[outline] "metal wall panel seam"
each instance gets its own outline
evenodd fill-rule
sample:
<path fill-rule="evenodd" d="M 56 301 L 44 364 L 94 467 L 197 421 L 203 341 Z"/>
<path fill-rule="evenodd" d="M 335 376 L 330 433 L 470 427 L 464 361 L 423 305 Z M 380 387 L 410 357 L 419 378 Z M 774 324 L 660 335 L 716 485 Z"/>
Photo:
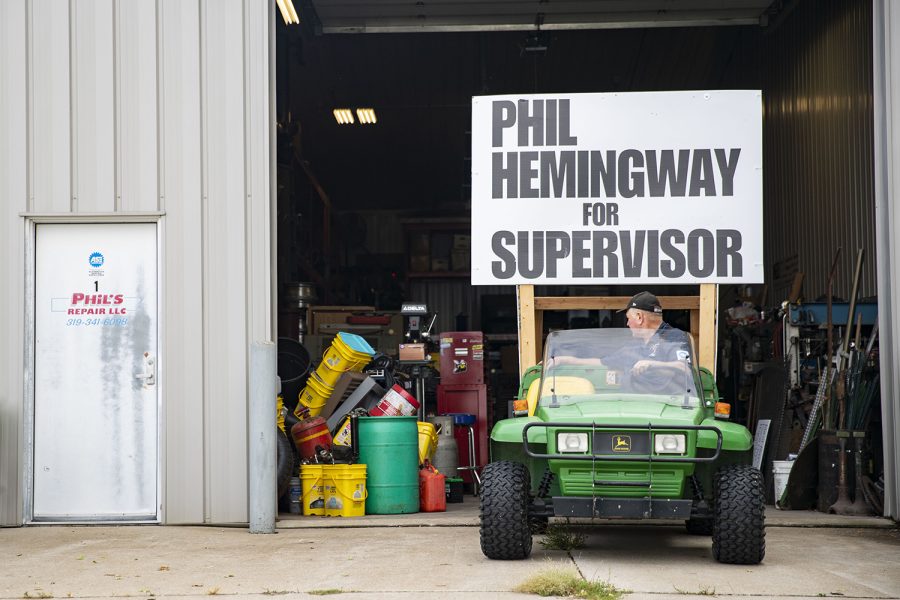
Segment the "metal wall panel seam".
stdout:
<path fill-rule="evenodd" d="M 211 436 L 209 431 L 210 423 L 210 409 L 208 394 L 210 387 L 210 375 L 208 366 L 210 342 L 209 338 L 210 330 L 209 314 L 207 309 L 209 302 L 209 242 L 208 171 L 208 92 L 206 79 L 207 73 L 207 56 L 206 47 L 207 29 L 205 0 L 198 0 L 199 20 L 199 41 L 200 116 L 201 186 L 201 212 L 202 296 L 203 316 L 202 320 L 203 332 L 203 410 L 203 474 L 204 482 L 203 519 L 205 523 L 210 523 L 211 505 L 211 482 L 210 471 L 212 461 L 209 450 Z"/>
<path fill-rule="evenodd" d="M 26 5 L 26 26 L 25 31 L 26 41 L 25 45 L 26 55 L 26 75 L 27 79 L 26 86 L 26 157 L 26 210 L 34 211 L 34 113 L 33 100 L 34 96 L 33 65 L 33 0 L 24 0 Z"/>
<path fill-rule="evenodd" d="M 156 126 L 157 150 L 157 210 L 165 210 L 165 188 L 164 133 L 163 121 L 165 117 L 163 102 L 165 80 L 164 76 L 162 32 L 160 24 L 162 23 L 162 7 L 159 0 L 155 1 L 156 30 L 156 83 L 155 81 L 157 118 Z"/>
<path fill-rule="evenodd" d="M 4 282 L 0 297 L 0 315 L 24 315 L 24 300 L 26 296 L 23 272 L 26 262 L 22 259 L 25 245 L 21 219 L 16 217 L 16 211 L 27 205 L 27 172 L 28 154 L 22 152 L 27 138 L 27 58 L 28 54 L 27 1 L 14 2 L 0 3 L 0 89 L 5 90 L 0 95 L 0 205 L 0 281 Z M 24 369 L 23 337 L 28 324 L 23 319 L 5 319 L 0 329 L 0 411 L 4 416 L 0 421 L 0 526 L 22 525 L 24 502 L 24 418 L 27 401 L 27 375 Z"/>
<path fill-rule="evenodd" d="M 272 316 L 270 328 L 271 339 L 277 340 L 278 324 L 277 320 L 278 310 L 278 272 L 277 263 L 278 259 L 277 212 L 277 175 L 276 76 L 275 62 L 276 58 L 275 31 L 275 11 L 273 5 L 270 1 L 267 13 L 267 27 L 268 31 L 267 50 L 267 59 L 269 79 L 268 113 L 269 129 L 269 196 L 268 200 L 269 228 L 270 236 L 269 240 L 270 296 L 270 312 Z"/>
<path fill-rule="evenodd" d="M 120 32 L 119 21 L 120 7 L 119 0 L 113 0 L 112 20 L 113 24 L 113 55 L 114 59 L 113 72 L 113 130 L 113 155 L 114 165 L 113 169 L 114 177 L 114 198 L 113 209 L 115 213 L 121 209 L 122 163 L 120 156 L 120 150 L 122 146 L 120 137 L 121 133 L 121 92 L 120 88 L 121 76 L 121 60 L 119 52 L 120 46 Z"/>
<path fill-rule="evenodd" d="M 252 225 L 249 216 L 252 211 L 249 206 L 251 194 L 252 180 L 251 168 L 252 142 L 249 132 L 248 121 L 248 114 L 250 107 L 249 78 L 248 69 L 249 65 L 247 40 L 248 12 L 247 0 L 242 0 L 241 5 L 242 24 L 241 29 L 241 55 L 243 59 L 242 70 L 242 85 L 243 107 L 241 119 L 244 141 L 244 148 L 242 159 L 244 174 L 242 203 L 244 234 L 244 277 L 245 305 L 248 309 L 244 322 L 244 337 L 248 344 L 253 342 L 251 322 L 252 302 L 253 293 L 252 288 Z M 245 368 L 249 374 L 250 356 L 248 351 L 245 355 Z M 249 424 L 249 401 L 245 406 L 245 418 Z"/>
<path fill-rule="evenodd" d="M 900 442 L 900 412 L 898 408 L 896 395 L 900 384 L 900 371 L 896 343 L 900 335 L 900 326 L 895 317 L 900 304 L 900 278 L 896 277 L 900 264 L 900 246 L 897 234 L 900 229 L 900 216 L 897 209 L 898 180 L 895 167 L 900 159 L 900 124 L 896 117 L 900 115 L 900 80 L 894 77 L 900 62 L 900 13 L 891 2 L 886 1 L 885 5 L 889 15 L 887 20 L 883 21 L 888 27 L 885 50 L 889 52 L 886 72 L 889 78 L 889 99 L 887 128 L 882 133 L 889 134 L 888 142 L 887 185 L 885 197 L 888 213 L 885 226 L 890 228 L 887 236 L 890 247 L 890 270 L 887 281 L 891 290 L 889 297 L 891 311 L 881 311 L 889 317 L 890 326 L 888 330 L 892 336 L 889 341 L 891 352 L 891 394 L 881 396 L 890 399 L 890 419 L 885 420 L 893 427 L 889 433 L 892 447 L 891 466 L 889 478 L 893 480 L 893 485 L 886 485 L 886 490 L 890 490 L 891 496 L 885 504 L 890 507 L 890 516 L 896 520 L 900 519 Z"/>
<path fill-rule="evenodd" d="M 242 159 L 244 172 L 242 207 L 243 213 L 244 247 L 243 257 L 244 263 L 244 287 L 245 301 L 244 332 L 245 348 L 249 349 L 249 345 L 255 341 L 252 336 L 253 302 L 254 292 L 252 282 L 254 277 L 252 268 L 253 260 L 253 243 L 250 200 L 252 181 L 251 167 L 252 143 L 248 126 L 248 113 L 251 108 L 249 86 L 247 32 L 249 14 L 247 0 L 243 0 L 241 4 L 242 25 L 241 30 L 242 82 L 243 109 L 241 114 L 244 143 Z M 247 350 L 244 354 L 244 367 L 246 374 L 247 396 L 249 400 L 251 354 Z M 244 420 L 249 442 L 250 400 L 244 403 Z M 250 482 L 250 443 L 246 447 L 248 474 L 246 481 Z M 249 512 L 250 502 L 249 485 L 245 485 L 248 511 L 247 515 L 248 523 L 250 519 Z"/>
<path fill-rule="evenodd" d="M 77 76 L 75 60 L 77 42 L 74 12 L 74 0 L 69 0 L 69 51 L 68 55 L 69 61 L 69 109 L 70 113 L 69 126 L 69 140 L 70 150 L 69 154 L 70 164 L 70 182 L 69 186 L 70 196 L 70 212 L 75 213 L 78 205 L 77 200 L 78 191 L 77 184 L 77 142 L 77 118 L 78 114 L 76 89 L 77 83 Z"/>
<path fill-rule="evenodd" d="M 888 0 L 874 2 L 873 34 L 874 88 L 874 185 L 877 211 L 876 234 L 879 251 L 878 272 L 878 300 L 890 310 L 879 310 L 880 348 L 880 367 L 884 375 L 880 380 L 883 413 L 882 430 L 884 446 L 885 497 L 884 514 L 896 519 L 898 487 L 896 480 L 897 459 L 896 452 L 898 425 L 894 408 L 898 369 L 894 342 L 897 338 L 894 319 L 897 308 L 897 284 L 893 275 L 897 268 L 896 240 L 892 234 L 896 228 L 892 194 L 893 186 L 894 145 L 898 136 L 894 130 L 893 114 L 898 107 L 898 90 L 892 77 L 893 32 L 900 30 L 894 18 Z"/>
<path fill-rule="evenodd" d="M 157 353 L 157 361 L 160 374 L 160 385 L 157 397 L 157 497 L 156 501 L 157 517 L 160 523 L 165 523 L 167 519 L 166 499 L 167 495 L 167 416 L 168 376 L 166 367 L 168 359 L 167 344 L 167 300 L 168 292 L 166 282 L 168 274 L 167 263 L 165 220 L 160 218 L 157 233 Z M 157 117 L 156 129 L 157 145 L 157 210 L 163 210 L 165 206 L 162 200 L 165 180 L 164 175 L 165 164 L 164 160 L 163 93 L 164 71 L 162 33 L 162 6 L 158 0 L 155 4 L 156 34 L 156 95 Z"/>

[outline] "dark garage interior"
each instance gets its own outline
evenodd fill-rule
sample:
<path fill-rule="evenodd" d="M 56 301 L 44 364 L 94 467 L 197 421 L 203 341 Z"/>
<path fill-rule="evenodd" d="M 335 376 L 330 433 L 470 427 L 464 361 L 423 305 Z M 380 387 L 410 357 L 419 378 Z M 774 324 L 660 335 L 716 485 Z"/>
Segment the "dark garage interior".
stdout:
<path fill-rule="evenodd" d="M 471 102 L 474 95 L 760 89 L 763 96 L 765 284 L 719 287 L 718 392 L 733 405 L 733 419 L 754 430 L 760 420 L 772 421 L 767 463 L 798 449 L 815 394 L 822 363 L 790 362 L 792 350 L 782 330 L 783 301 L 823 302 L 833 261 L 835 303 L 850 300 L 858 247 L 866 252 L 857 284 L 859 301 L 874 303 L 875 285 L 872 167 L 872 7 L 864 2 L 774 2 L 752 6 L 753 22 L 695 18 L 690 27 L 667 19 L 664 9 L 627 24 L 550 28 L 551 17 L 522 2 L 517 26 L 498 26 L 482 15 L 463 15 L 461 26 L 365 28 L 349 18 L 357 4 L 335 9 L 313 1 L 301 5 L 301 24 L 288 26 L 277 18 L 278 226 L 279 336 L 297 338 L 298 319 L 314 364 L 337 329 L 368 315 L 391 315 L 390 326 L 360 330 L 377 350 L 394 355 L 405 331 L 397 313 L 404 302 L 426 303 L 434 332 L 483 331 L 488 424 L 506 416 L 519 386 L 515 287 L 470 285 L 468 263 L 471 199 Z M 555 329 L 624 325 L 623 317 L 611 311 L 558 311 L 544 316 L 544 335 Z M 594 285 L 577 287 L 537 286 L 538 296 L 630 296 L 641 287 Z M 373 108 L 378 122 L 339 124 L 333 110 Z M 825 349 L 821 332 L 799 322 L 798 333 L 819 356 Z M 425 381 L 425 411 L 434 411 L 439 379 L 437 368 Z M 656 294 L 697 294 L 697 286 L 656 286 Z M 299 281 L 313 296 L 299 312 L 292 296 Z M 667 311 L 666 320 L 687 329 L 687 311 Z M 414 24 L 428 6 L 420 1 L 404 15 Z M 750 307 L 749 320 L 727 309 Z M 880 456 L 878 433 L 872 439 L 872 456 Z M 863 323 L 863 333 L 870 337 L 874 316 Z M 598 7 L 598 22 L 611 18 Z M 485 445 L 487 429 L 477 432 Z"/>

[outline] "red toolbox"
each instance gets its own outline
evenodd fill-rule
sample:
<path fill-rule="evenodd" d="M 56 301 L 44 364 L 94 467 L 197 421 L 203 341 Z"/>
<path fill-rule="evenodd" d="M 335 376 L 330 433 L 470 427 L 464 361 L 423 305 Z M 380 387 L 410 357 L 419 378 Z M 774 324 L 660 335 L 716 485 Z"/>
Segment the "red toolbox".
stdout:
<path fill-rule="evenodd" d="M 442 385 L 468 385 L 484 383 L 484 340 L 482 331 L 463 331 L 461 332 L 444 332 L 440 334 L 440 376 Z"/>

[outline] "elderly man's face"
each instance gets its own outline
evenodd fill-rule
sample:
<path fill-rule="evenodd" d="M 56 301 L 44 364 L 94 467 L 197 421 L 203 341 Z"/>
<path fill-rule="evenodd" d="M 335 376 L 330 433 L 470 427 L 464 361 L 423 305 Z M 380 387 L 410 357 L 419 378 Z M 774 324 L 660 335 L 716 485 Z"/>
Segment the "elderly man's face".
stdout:
<path fill-rule="evenodd" d="M 644 312 L 636 309 L 630 309 L 626 312 L 627 326 L 631 331 L 633 337 L 638 337 L 643 338 L 648 337 L 648 334 L 652 334 L 652 329 Z"/>

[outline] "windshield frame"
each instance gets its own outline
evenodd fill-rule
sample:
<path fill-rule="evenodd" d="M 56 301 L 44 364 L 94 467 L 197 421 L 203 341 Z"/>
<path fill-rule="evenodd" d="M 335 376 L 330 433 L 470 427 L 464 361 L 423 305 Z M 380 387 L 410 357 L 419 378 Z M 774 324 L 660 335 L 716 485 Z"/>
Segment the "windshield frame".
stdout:
<path fill-rule="evenodd" d="M 643 341 L 639 332 L 625 328 L 605 328 L 560 330 L 549 333 L 545 344 L 541 380 L 531 385 L 539 385 L 538 406 L 551 408 L 588 402 L 628 401 L 657 402 L 672 406 L 695 408 L 703 406 L 702 386 L 693 341 L 690 335 L 676 328 L 665 326 Z M 633 359 L 667 363 L 654 366 L 654 377 L 639 375 L 628 366 Z M 677 362 L 682 362 L 683 376 L 679 374 Z"/>

